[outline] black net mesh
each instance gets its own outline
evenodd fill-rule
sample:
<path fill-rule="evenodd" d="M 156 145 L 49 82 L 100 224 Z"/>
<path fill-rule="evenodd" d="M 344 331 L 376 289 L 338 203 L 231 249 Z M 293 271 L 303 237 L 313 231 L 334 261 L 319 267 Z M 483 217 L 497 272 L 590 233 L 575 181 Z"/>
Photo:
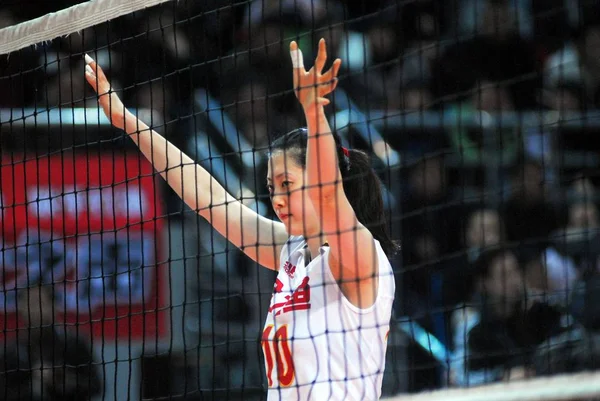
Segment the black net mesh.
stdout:
<path fill-rule="evenodd" d="M 583 0 L 317 0 L 191 1 L 179 0 L 135 12 L 56 39 L 0 56 L 0 213 L 2 247 L 0 398 L 8 400 L 145 399 L 365 399 L 451 387 L 466 387 L 512 379 L 597 369 L 600 279 L 598 194 L 600 78 L 600 24 L 598 2 Z M 337 231 L 317 231 L 322 247 L 303 242 L 293 224 L 306 230 L 313 212 L 322 226 L 351 209 L 382 246 L 377 266 L 379 288 L 371 310 L 363 298 L 368 285 L 347 283 L 326 250 L 357 260 L 372 247 Z M 337 85 L 323 111 L 336 138 L 311 131 L 310 112 L 295 97 L 290 42 L 296 40 L 308 69 L 314 65 L 321 37 L 327 42 L 327 71 L 338 56 L 342 60 Z M 295 186 L 276 177 L 277 166 L 301 167 L 296 179 L 314 182 L 317 175 L 339 170 L 350 206 L 323 202 L 295 222 L 277 207 L 278 187 Z M 132 117 L 123 130 L 107 118 L 85 77 L 84 53 L 96 60 Z M 0 29 L 83 2 L 19 2 L 0 9 Z M 396 254 L 384 253 L 386 232 L 402 246 Z M 379 190 L 368 176 L 369 166 L 381 181 L 381 204 L 373 203 Z M 289 145 L 284 134 L 295 130 L 304 146 Z M 273 158 L 285 148 L 294 151 L 279 164 Z M 280 231 L 283 226 L 292 237 L 282 249 Z M 255 255 L 258 249 L 273 249 L 270 259 Z M 274 230 L 264 219 L 283 220 Z M 384 275 L 389 260 L 395 281 Z M 393 313 L 384 301 L 394 294 Z M 370 158 L 361 166 L 360 150 Z M 259 267 L 275 263 L 276 272 Z M 338 246 L 354 242 L 354 250 Z"/>

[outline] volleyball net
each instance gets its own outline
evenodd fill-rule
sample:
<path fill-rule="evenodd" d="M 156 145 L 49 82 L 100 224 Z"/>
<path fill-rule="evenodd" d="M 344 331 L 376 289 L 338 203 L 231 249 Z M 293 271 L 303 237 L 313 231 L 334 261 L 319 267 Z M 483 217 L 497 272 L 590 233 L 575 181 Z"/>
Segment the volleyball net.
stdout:
<path fill-rule="evenodd" d="M 2 286 L 0 393 L 7 399 L 35 399 L 77 388 L 80 396 L 95 399 L 264 399 L 270 373 L 265 371 L 265 356 L 280 364 L 280 354 L 263 356 L 265 322 L 276 276 L 247 258 L 177 196 L 129 138 L 113 127 L 98 105 L 98 98 L 84 79 L 86 53 L 99 63 L 127 108 L 208 171 L 226 190 L 263 217 L 276 218 L 265 182 L 272 139 L 306 124 L 293 90 L 289 43 L 297 40 L 307 63 L 315 57 L 319 38 L 327 39 L 329 57 L 343 59 L 338 84 L 325 113 L 345 148 L 365 150 L 380 178 L 390 234 L 402 247 L 392 261 L 396 290 L 382 386 L 383 397 L 401 400 L 588 400 L 600 398 L 600 248 L 598 198 L 600 107 L 600 21 L 594 1 L 403 0 L 347 1 L 338 0 L 240 1 L 93 0 L 85 2 L 67 1 L 44 8 L 20 3 L 0 11 L 0 199 Z M 280 382 L 288 369 L 277 367 Z"/>

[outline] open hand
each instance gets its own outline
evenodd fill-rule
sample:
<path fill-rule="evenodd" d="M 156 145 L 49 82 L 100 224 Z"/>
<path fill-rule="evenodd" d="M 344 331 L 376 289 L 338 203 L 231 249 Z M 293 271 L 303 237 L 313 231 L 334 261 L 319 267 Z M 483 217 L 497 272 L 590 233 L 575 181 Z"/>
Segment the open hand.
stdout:
<path fill-rule="evenodd" d="M 336 88 L 338 81 L 337 75 L 341 64 L 341 59 L 336 59 L 330 69 L 326 72 L 322 74 L 327 58 L 327 52 L 325 40 L 322 38 L 319 42 L 319 47 L 314 66 L 307 72 L 304 67 L 302 53 L 295 41 L 292 41 L 290 45 L 290 54 L 292 59 L 293 69 L 293 80 L 295 93 L 301 105 L 305 108 L 312 106 L 316 103 L 323 106 L 329 104 L 329 100 L 324 97 Z"/>
<path fill-rule="evenodd" d="M 87 55 L 85 57 L 86 66 L 85 69 L 85 76 L 87 81 L 99 96 L 98 101 L 110 121 L 116 128 L 123 129 L 125 128 L 125 108 L 122 102 L 116 93 L 112 90 L 109 82 L 101 68 L 92 58 Z"/>

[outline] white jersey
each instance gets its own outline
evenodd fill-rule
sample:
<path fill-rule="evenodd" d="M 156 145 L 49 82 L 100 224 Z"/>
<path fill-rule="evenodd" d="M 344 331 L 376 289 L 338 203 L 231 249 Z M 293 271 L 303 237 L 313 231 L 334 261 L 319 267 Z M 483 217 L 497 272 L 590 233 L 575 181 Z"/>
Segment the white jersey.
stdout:
<path fill-rule="evenodd" d="M 328 261 L 329 246 L 321 246 L 319 254 L 307 264 L 308 250 L 303 237 L 291 237 L 282 249 L 280 266 L 262 337 L 268 387 L 268 401 L 281 400 L 379 400 L 385 364 L 386 347 L 395 289 L 394 277 L 391 266 L 379 243 L 375 241 L 378 258 L 378 291 L 375 303 L 369 308 L 361 309 L 353 305 L 342 293 L 331 272 Z"/>

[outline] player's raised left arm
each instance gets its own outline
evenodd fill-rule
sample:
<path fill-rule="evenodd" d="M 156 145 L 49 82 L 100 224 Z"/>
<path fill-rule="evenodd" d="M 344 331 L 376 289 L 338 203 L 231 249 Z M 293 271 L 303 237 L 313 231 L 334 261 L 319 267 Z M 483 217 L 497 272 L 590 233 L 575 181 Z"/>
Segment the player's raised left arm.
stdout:
<path fill-rule="evenodd" d="M 337 157 L 337 146 L 323 108 L 330 102 L 324 96 L 332 92 L 337 84 L 337 76 L 341 63 L 341 59 L 336 59 L 328 72 L 322 73 L 327 59 L 326 42 L 321 38 L 318 54 L 313 67 L 307 72 L 303 65 L 302 54 L 296 43 L 292 42 L 290 48 L 294 70 L 294 87 L 298 98 L 304 110 L 308 131 L 306 170 L 307 179 L 306 184 L 309 197 L 321 221 L 321 229 L 331 248 L 331 255 L 334 259 L 330 264 L 335 278 L 341 282 L 347 296 L 362 305 L 369 304 L 372 296 L 361 297 L 364 287 L 373 288 L 372 281 L 377 265 L 377 258 L 372 234 L 359 221 L 344 191 L 342 178 Z"/>

